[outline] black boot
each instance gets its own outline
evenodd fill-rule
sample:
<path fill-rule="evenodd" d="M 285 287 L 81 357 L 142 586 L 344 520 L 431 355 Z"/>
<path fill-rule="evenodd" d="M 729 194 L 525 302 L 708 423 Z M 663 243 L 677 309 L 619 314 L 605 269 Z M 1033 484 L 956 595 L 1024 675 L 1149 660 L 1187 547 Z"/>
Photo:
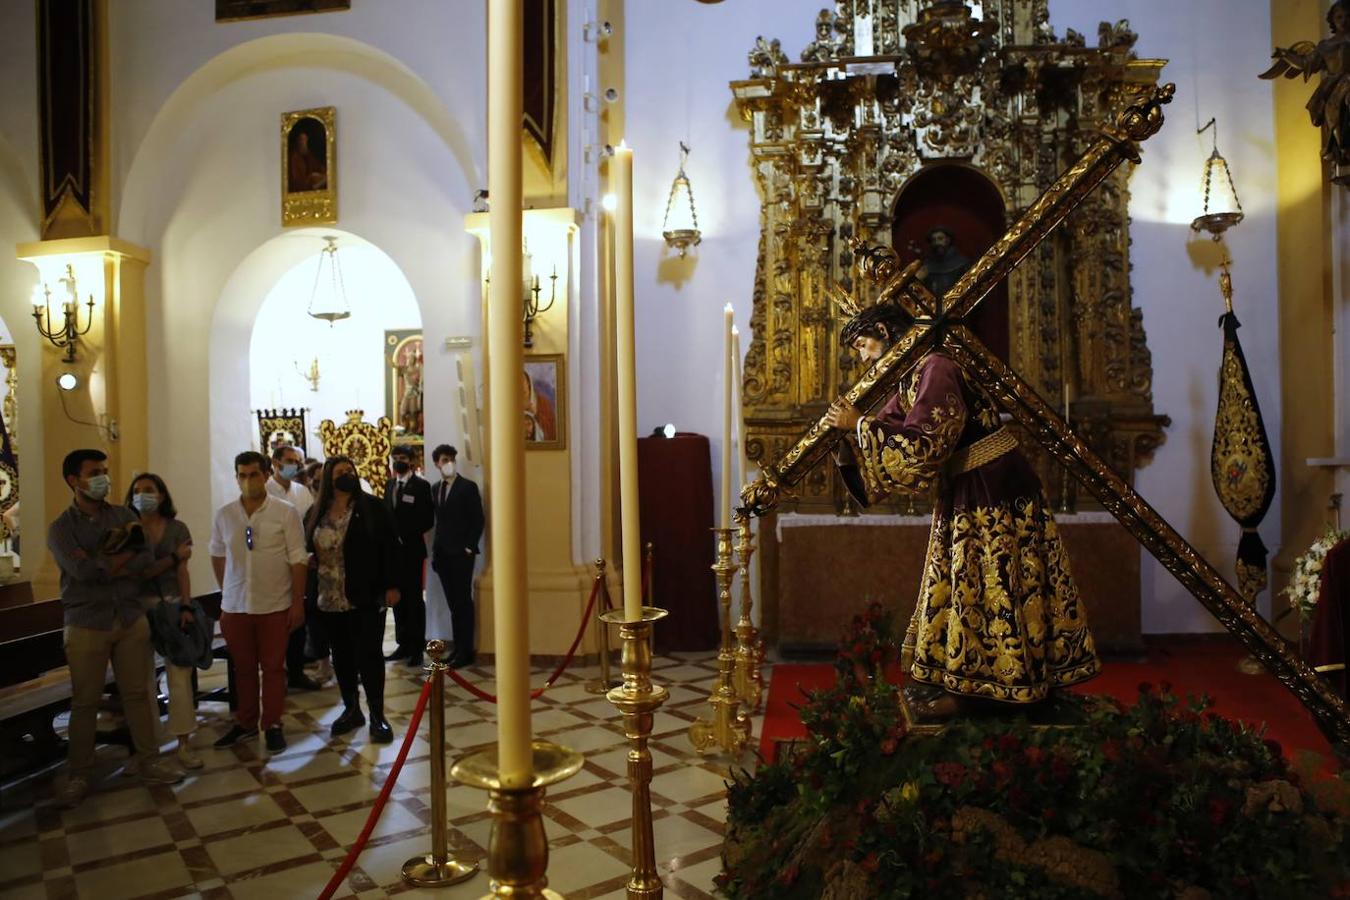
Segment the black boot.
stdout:
<path fill-rule="evenodd" d="M 349 698 L 344 697 L 344 712 L 331 724 L 330 735 L 335 738 L 352 731 L 367 722 L 361 711 L 358 699 L 354 696 Z"/>
<path fill-rule="evenodd" d="M 381 744 L 387 744 L 393 742 L 393 735 L 391 727 L 381 712 L 372 711 L 369 730 L 372 743 Z"/>

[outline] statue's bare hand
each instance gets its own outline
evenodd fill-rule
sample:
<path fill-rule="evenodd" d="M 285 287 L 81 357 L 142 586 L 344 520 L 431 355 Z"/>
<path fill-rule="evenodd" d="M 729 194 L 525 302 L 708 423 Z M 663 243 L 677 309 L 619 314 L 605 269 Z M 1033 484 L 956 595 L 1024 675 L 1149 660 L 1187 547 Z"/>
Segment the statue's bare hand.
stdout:
<path fill-rule="evenodd" d="M 844 430 L 853 430 L 861 417 L 859 410 L 841 398 L 835 401 L 831 406 L 825 417 L 826 424 L 833 428 Z"/>

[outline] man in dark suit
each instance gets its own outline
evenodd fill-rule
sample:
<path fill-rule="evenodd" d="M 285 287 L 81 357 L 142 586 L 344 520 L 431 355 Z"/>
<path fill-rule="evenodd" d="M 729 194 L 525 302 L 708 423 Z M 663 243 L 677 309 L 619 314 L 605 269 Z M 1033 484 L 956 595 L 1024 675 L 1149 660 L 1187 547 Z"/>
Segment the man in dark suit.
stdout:
<path fill-rule="evenodd" d="M 431 565 L 439 576 L 450 612 L 455 650 L 448 664 L 455 669 L 471 665 L 475 658 L 475 612 L 472 588 L 474 566 L 484 526 L 484 514 L 479 490 L 476 484 L 456 472 L 457 450 L 452 446 L 443 443 L 433 450 L 433 461 L 443 478 L 432 488 L 436 512 Z"/>
<path fill-rule="evenodd" d="M 435 515 L 430 484 L 412 470 L 413 450 L 404 444 L 394 448 L 391 456 L 394 476 L 386 482 L 384 500 L 392 510 L 401 542 L 397 561 L 398 585 L 402 600 L 394 607 L 396 648 L 384 658 L 389 661 L 407 659 L 409 666 L 421 666 L 425 635 L 426 612 L 423 591 L 424 564 L 427 557 L 425 535 L 434 525 Z"/>

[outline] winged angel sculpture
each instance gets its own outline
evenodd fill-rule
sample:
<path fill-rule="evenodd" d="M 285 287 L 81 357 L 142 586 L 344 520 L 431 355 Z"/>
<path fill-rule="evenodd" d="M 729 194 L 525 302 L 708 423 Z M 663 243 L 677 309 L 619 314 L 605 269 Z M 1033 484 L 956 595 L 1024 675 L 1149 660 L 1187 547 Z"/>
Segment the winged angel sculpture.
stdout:
<path fill-rule="evenodd" d="M 1312 123 L 1321 128 L 1323 137 L 1322 156 L 1336 167 L 1335 183 L 1350 185 L 1350 123 L 1350 0 L 1336 0 L 1326 16 L 1332 34 L 1318 43 L 1301 41 L 1288 48 L 1276 48 L 1272 56 L 1276 61 L 1269 69 L 1260 75 L 1261 79 L 1292 78 L 1302 75 L 1304 81 L 1321 72 L 1321 81 L 1306 104 Z"/>

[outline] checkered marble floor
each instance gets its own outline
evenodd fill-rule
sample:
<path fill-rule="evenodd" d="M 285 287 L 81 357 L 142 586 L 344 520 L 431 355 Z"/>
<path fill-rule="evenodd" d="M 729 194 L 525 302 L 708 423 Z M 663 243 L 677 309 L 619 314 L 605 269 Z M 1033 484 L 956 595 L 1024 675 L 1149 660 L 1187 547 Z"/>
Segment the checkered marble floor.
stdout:
<path fill-rule="evenodd" d="M 202 704 L 195 742 L 206 765 L 176 786 L 149 786 L 119 773 L 125 750 L 99 747 L 101 780 L 79 808 L 64 811 L 52 804 L 53 774 L 40 775 L 0 796 L 0 898 L 295 898 L 316 896 L 354 841 L 393 763 L 420 689 L 422 673 L 391 662 L 386 691 L 387 716 L 396 734 L 393 745 L 371 745 L 365 727 L 334 741 L 327 729 L 340 710 L 336 689 L 290 694 L 283 724 L 290 744 L 286 752 L 269 758 L 258 742 L 217 751 L 209 743 L 229 726 L 225 704 Z M 534 705 L 534 733 L 584 753 L 584 770 L 550 790 L 543 810 L 550 844 L 549 883 L 570 899 L 622 897 L 630 863 L 630 800 L 626 776 L 626 742 L 613 706 L 583 686 L 599 674 L 595 667 L 570 670 Z M 656 720 L 651 746 L 654 759 L 652 793 L 656 854 L 668 897 L 705 898 L 712 896 L 725 820 L 724 782 L 729 761 L 695 755 L 685 734 L 689 723 L 708 712 L 707 695 L 717 668 L 714 653 L 657 656 L 653 677 L 672 693 Z M 440 890 L 410 889 L 399 878 L 404 861 L 430 851 L 429 752 L 425 720 L 393 794 L 365 850 L 337 897 L 479 898 L 489 888 L 485 871 L 462 885 Z M 452 783 L 446 792 L 452 851 L 465 860 L 483 859 L 491 824 L 484 792 Z M 447 682 L 446 731 L 449 757 L 495 742 L 493 708 Z M 478 666 L 461 673 L 490 692 L 494 689 L 492 667 Z M 224 681 L 220 664 L 201 679 L 206 690 Z"/>

